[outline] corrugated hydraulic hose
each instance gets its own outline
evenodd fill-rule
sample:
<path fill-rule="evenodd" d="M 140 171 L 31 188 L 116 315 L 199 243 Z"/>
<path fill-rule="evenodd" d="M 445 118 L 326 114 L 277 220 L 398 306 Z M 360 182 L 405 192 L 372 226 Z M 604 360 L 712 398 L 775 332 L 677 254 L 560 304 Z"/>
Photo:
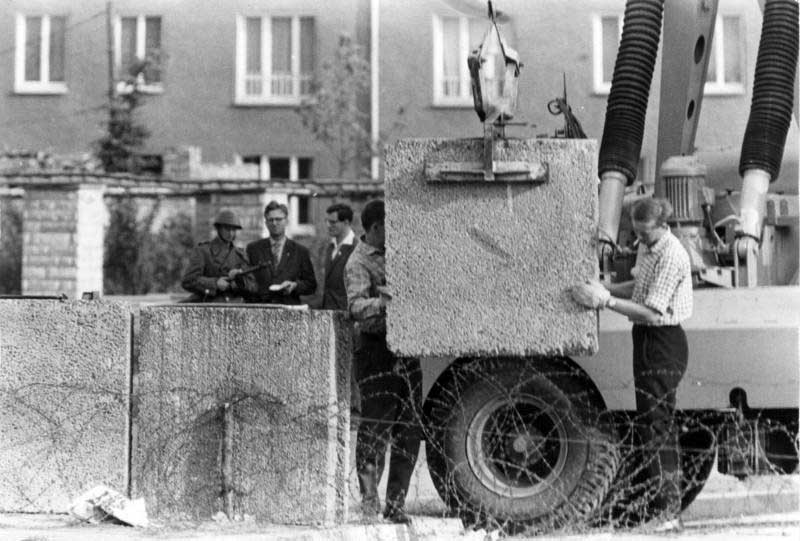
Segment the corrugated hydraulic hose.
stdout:
<path fill-rule="evenodd" d="M 629 185 L 635 179 L 642 144 L 648 98 L 660 37 L 663 14 L 663 0 L 627 0 L 622 35 L 616 60 L 608 102 L 603 135 L 600 148 L 598 172 L 601 177 L 605 171 L 616 171 L 626 176 Z"/>
<path fill-rule="evenodd" d="M 761 169 L 770 174 L 770 181 L 774 180 L 779 174 L 788 129 L 791 121 L 795 75 L 798 58 L 798 0 L 766 0 L 754 80 L 752 104 L 742 146 L 739 169 L 740 175 L 749 169 Z"/>

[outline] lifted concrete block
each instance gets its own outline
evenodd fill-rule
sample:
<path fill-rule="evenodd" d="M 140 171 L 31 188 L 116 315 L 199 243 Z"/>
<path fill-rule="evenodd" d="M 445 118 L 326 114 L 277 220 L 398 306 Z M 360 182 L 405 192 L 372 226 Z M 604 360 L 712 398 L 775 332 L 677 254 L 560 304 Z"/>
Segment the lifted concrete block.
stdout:
<path fill-rule="evenodd" d="M 254 515 L 258 520 L 282 523 L 333 524 L 347 520 L 346 476 L 349 448 L 349 379 L 352 329 L 344 313 L 329 311 L 303 311 L 246 306 L 175 305 L 143 308 L 141 313 L 140 352 L 134 384 L 132 471 L 132 496 L 145 496 L 150 514 L 206 518 L 224 509 L 225 455 L 228 459 L 234 513 Z M 230 404 L 229 440 L 226 446 L 224 404 Z"/>
<path fill-rule="evenodd" d="M 388 311 L 388 344 L 396 353 L 412 356 L 445 355 L 548 355 L 589 354 L 597 351 L 597 319 L 595 313 L 575 305 L 566 290 L 570 285 L 597 275 L 595 232 L 597 217 L 597 141 L 554 139 L 513 140 L 496 144 L 496 160 L 546 164 L 549 178 L 545 183 L 460 182 L 428 183 L 424 167 L 447 162 L 481 162 L 483 139 L 446 140 L 414 139 L 397 141 L 386 150 L 387 282 L 394 296 Z"/>
<path fill-rule="evenodd" d="M 100 483 L 124 492 L 128 489 L 130 356 L 131 340 L 131 314 L 127 305 L 102 301 L 4 300 L 0 301 L 0 461 L 0 510 L 26 512 L 67 512 L 73 498 Z"/>

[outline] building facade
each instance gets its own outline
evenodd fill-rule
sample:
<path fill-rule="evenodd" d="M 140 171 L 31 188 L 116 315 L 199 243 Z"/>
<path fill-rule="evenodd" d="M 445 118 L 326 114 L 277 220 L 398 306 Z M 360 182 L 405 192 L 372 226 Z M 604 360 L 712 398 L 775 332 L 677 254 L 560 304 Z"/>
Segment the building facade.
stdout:
<path fill-rule="evenodd" d="M 333 177 L 336 170 L 336 158 L 303 127 L 296 109 L 322 64 L 331 56 L 342 32 L 363 45 L 372 67 L 372 93 L 363 100 L 373 136 L 385 142 L 401 137 L 479 137 L 483 130 L 473 110 L 465 57 L 480 41 L 488 25 L 482 0 L 211 0 L 114 0 L 109 17 L 103 0 L 13 0 L 0 5 L 0 64 L 6 74 L 0 96 L 0 142 L 5 148 L 42 150 L 57 153 L 86 152 L 103 133 L 109 92 L 136 59 L 153 58 L 159 60 L 140 77 L 147 94 L 141 120 L 151 130 L 147 152 L 159 155 L 183 146 L 200 148 L 205 162 L 257 164 L 259 177 L 297 180 Z M 520 79 L 518 120 L 527 124 L 513 129 L 514 136 L 553 135 L 564 121 L 547 113 L 547 102 L 562 94 L 565 79 L 569 103 L 588 136 L 600 139 L 625 5 L 625 0 L 497 0 L 502 33 L 524 62 Z M 696 141 L 698 154 L 708 165 L 713 186 L 738 190 L 738 154 L 747 120 L 762 16 L 757 0 L 721 0 L 709 74 Z M 661 67 L 659 58 L 652 83 L 639 178 L 650 183 L 654 177 Z M 798 129 L 795 121 L 789 133 L 781 176 L 772 189 L 797 193 Z M 307 200 L 296 199 L 293 208 L 309 222 L 316 220 Z M 374 162 L 372 178 L 380 178 L 379 161 Z"/>

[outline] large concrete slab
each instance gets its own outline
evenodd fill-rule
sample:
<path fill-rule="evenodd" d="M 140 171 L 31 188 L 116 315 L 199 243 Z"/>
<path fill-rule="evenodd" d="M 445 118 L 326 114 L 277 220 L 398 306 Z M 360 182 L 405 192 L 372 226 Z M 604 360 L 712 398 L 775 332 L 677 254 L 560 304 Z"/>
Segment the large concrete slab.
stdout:
<path fill-rule="evenodd" d="M 29 512 L 66 512 L 73 498 L 96 485 L 104 484 L 126 492 L 128 483 L 129 407 L 131 331 L 131 314 L 126 304 L 100 301 L 14 300 L 2 299 L 0 303 L 0 470 L 0 509 Z"/>
<path fill-rule="evenodd" d="M 223 455 L 230 457 L 234 512 L 277 523 L 334 524 L 347 520 L 346 472 L 349 450 L 349 379 L 352 331 L 344 313 L 329 311 L 305 311 L 242 305 L 234 307 L 191 305 L 142 307 L 138 367 L 134 377 L 134 398 L 132 468 L 132 495 L 145 497 L 151 515 L 208 518 L 223 509 Z M 222 406 L 231 404 L 230 453 L 225 452 Z"/>
<path fill-rule="evenodd" d="M 595 232 L 597 217 L 597 141 L 553 139 L 511 140 L 496 145 L 496 159 L 548 164 L 549 180 L 544 184 L 468 183 L 427 183 L 424 172 L 425 165 L 447 162 L 481 162 L 483 140 L 406 139 L 390 145 L 386 150 L 387 282 L 395 297 L 388 311 L 388 343 L 395 352 L 406 355 L 552 355 L 594 353 L 597 348 L 597 321 L 595 313 L 575 305 L 567 291 L 569 285 L 597 275 Z"/>

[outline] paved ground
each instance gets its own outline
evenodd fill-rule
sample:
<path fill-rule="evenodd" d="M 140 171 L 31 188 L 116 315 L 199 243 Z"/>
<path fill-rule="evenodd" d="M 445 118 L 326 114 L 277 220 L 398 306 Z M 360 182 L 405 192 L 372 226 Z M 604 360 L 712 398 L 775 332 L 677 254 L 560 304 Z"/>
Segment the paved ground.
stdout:
<path fill-rule="evenodd" d="M 334 528 L 317 528 L 297 526 L 275 526 L 246 523 L 242 524 L 218 523 L 158 525 L 143 529 L 106 525 L 80 525 L 63 515 L 0 515 L 0 541 L 132 541 L 137 540 L 254 541 L 259 540 L 286 541 L 495 541 L 499 536 L 482 531 L 463 531 L 459 522 L 453 519 L 440 519 L 428 517 L 415 517 L 415 524 L 410 527 L 382 524 L 362 525 L 354 523 Z M 531 537 L 519 536 L 512 539 L 544 541 L 563 540 L 577 541 L 581 540 L 596 541 L 611 539 L 622 539 L 630 541 L 669 539 L 713 541 L 726 541 L 730 539 L 760 541 L 767 539 L 800 539 L 800 510 L 790 513 L 770 514 L 721 520 L 717 519 L 688 521 L 681 533 L 654 533 L 646 526 L 634 530 L 622 531 L 593 530 L 576 533 L 564 532 L 543 536 Z"/>
<path fill-rule="evenodd" d="M 346 525 L 331 528 L 267 525 L 250 522 L 231 523 L 224 520 L 215 522 L 154 524 L 147 529 L 136 529 L 123 526 L 80 524 L 67 515 L 0 514 L 0 541 L 107 541 L 159 540 L 248 541 L 262 540 L 287 541 L 493 541 L 498 537 L 482 531 L 463 531 L 459 520 L 442 518 L 445 510 L 434 489 L 425 465 L 423 453 L 411 487 L 408 507 L 414 516 L 414 528 L 401 527 L 386 523 L 363 525 L 354 521 Z M 741 481 L 714 473 L 696 501 L 684 514 L 685 528 L 682 533 L 654 533 L 645 526 L 634 530 L 563 532 L 535 538 L 520 536 L 514 539 L 590 541 L 621 539 L 632 541 L 663 539 L 677 539 L 709 541 L 783 539 L 800 539 L 800 475 L 756 477 Z M 357 490 L 353 476 L 352 490 Z"/>

